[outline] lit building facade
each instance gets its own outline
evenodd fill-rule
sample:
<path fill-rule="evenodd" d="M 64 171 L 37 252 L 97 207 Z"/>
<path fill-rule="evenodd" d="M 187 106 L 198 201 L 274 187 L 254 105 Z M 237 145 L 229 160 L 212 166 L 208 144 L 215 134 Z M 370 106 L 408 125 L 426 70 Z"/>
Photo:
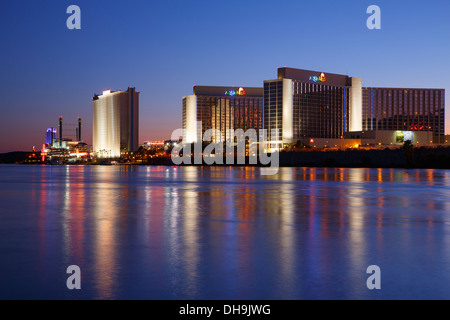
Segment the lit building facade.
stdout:
<path fill-rule="evenodd" d="M 392 135 L 398 136 L 400 132 L 427 131 L 431 134 L 425 139 L 420 135 L 416 135 L 416 141 L 423 141 L 444 140 L 445 122 L 445 89 L 395 88 L 362 87 L 362 78 L 324 72 L 283 67 L 278 69 L 277 79 L 265 80 L 262 88 L 241 88 L 194 86 L 194 94 L 183 97 L 183 140 L 189 142 L 197 141 L 199 136 L 209 129 L 220 129 L 223 141 L 232 138 L 230 129 L 265 129 L 267 133 L 266 150 L 278 150 L 289 144 L 311 142 L 313 147 L 315 139 L 323 139 L 323 146 L 334 146 L 345 145 L 345 138 L 358 139 L 368 136 L 387 137 L 380 140 L 392 141 Z M 380 134 L 369 134 L 368 131 L 380 131 Z M 198 120 L 202 122 L 202 128 L 197 127 Z M 365 140 L 377 140 L 376 137 Z"/>
<path fill-rule="evenodd" d="M 363 126 L 362 130 L 367 131 L 375 130 L 414 131 L 431 131 L 433 135 L 440 136 L 445 134 L 445 89 L 417 89 L 395 88 L 376 88 L 368 87 L 363 89 Z"/>
<path fill-rule="evenodd" d="M 53 140 L 56 140 L 57 138 L 57 133 L 56 128 L 47 128 L 46 135 L 46 144 L 50 146 L 53 144 Z"/>
<path fill-rule="evenodd" d="M 264 127 L 267 131 L 270 149 L 279 149 L 285 144 L 293 143 L 306 137 L 337 139 L 342 138 L 346 131 L 362 131 L 362 95 L 361 78 L 307 70 L 288 68 L 278 68 L 278 79 L 264 81 Z"/>
<path fill-rule="evenodd" d="M 128 91 L 105 91 L 100 95 L 94 95 L 93 100 L 93 149 L 95 156 L 102 158 L 118 158 L 124 152 L 134 152 L 138 150 L 139 146 L 139 93 L 133 88 L 128 88 Z"/>
<path fill-rule="evenodd" d="M 246 130 L 252 128 L 257 130 L 262 129 L 263 92 L 263 88 L 247 87 L 224 87 L 202 86 L 194 86 L 193 95 L 184 96 L 182 100 L 183 134 L 183 141 L 190 143 L 198 141 L 208 129 L 215 129 L 220 131 L 220 137 L 212 136 L 211 141 L 234 141 L 234 130 L 241 129 Z M 201 123 L 201 127 L 197 126 Z"/>

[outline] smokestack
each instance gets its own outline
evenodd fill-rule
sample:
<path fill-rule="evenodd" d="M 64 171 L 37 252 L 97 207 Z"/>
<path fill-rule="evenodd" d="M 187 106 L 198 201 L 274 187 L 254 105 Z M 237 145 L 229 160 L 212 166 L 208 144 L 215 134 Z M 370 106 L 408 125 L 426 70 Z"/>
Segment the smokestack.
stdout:
<path fill-rule="evenodd" d="M 62 126 L 63 118 L 64 117 L 60 116 L 59 121 L 59 141 L 62 142 Z"/>
<path fill-rule="evenodd" d="M 78 137 L 77 137 L 79 142 L 81 142 L 81 126 L 82 120 L 80 116 L 78 119 Z"/>

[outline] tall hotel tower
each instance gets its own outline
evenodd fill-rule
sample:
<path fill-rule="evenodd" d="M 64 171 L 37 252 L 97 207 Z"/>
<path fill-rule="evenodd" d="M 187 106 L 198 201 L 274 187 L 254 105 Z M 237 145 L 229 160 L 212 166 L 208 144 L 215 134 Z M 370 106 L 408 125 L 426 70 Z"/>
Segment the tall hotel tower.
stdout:
<path fill-rule="evenodd" d="M 361 78 L 335 74 L 283 67 L 278 69 L 278 79 L 264 81 L 264 128 L 268 130 L 268 134 L 271 148 L 279 149 L 286 143 L 294 143 L 299 139 L 303 137 L 328 138 L 342 138 L 345 132 L 362 131 L 362 95 Z"/>
<path fill-rule="evenodd" d="M 139 137 L 139 92 L 135 91 L 135 88 L 128 88 L 128 91 L 105 91 L 100 95 L 94 95 L 93 100 L 93 144 L 94 154 L 100 158 L 119 158 L 122 152 L 133 152 L 138 150 L 139 145 L 138 141 Z"/>

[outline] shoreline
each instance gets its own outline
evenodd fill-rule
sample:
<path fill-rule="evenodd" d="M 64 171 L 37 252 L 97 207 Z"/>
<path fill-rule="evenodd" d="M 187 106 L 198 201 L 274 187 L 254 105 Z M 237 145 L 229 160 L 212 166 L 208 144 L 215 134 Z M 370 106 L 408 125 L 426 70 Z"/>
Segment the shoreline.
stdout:
<path fill-rule="evenodd" d="M 450 169 L 450 147 L 422 148 L 405 149 L 403 148 L 391 149 L 378 149 L 366 150 L 362 149 L 338 150 L 313 150 L 293 152 L 279 152 L 279 167 L 319 167 L 342 168 L 391 168 L 414 169 Z M 270 167 L 271 163 L 264 165 L 258 162 L 257 164 L 250 164 L 247 156 L 245 164 L 237 164 L 236 158 L 233 164 L 226 164 L 225 158 L 222 164 L 206 164 L 203 160 L 201 164 L 185 164 L 175 165 L 170 158 L 154 158 L 137 162 L 120 162 L 115 164 L 105 163 L 74 163 L 52 164 L 36 162 L 32 163 L 24 163 L 23 158 L 26 153 L 18 152 L 13 153 L 0 154 L 0 163 L 5 164 L 27 164 L 50 165 L 140 165 L 187 166 L 225 166 L 248 167 Z"/>

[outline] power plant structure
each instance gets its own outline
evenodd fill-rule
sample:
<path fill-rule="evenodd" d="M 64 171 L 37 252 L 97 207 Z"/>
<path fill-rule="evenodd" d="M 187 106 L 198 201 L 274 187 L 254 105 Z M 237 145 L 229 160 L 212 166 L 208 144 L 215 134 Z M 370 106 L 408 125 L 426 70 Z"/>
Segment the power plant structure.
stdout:
<path fill-rule="evenodd" d="M 67 148 L 68 145 L 77 145 L 82 142 L 81 130 L 82 124 L 82 120 L 79 116 L 76 123 L 64 123 L 62 115 L 59 118 L 58 131 L 55 127 L 47 128 L 46 135 L 46 143 L 49 147 L 62 148 Z"/>
<path fill-rule="evenodd" d="M 44 160 L 51 163 L 57 163 L 83 161 L 87 161 L 90 157 L 91 154 L 88 145 L 82 141 L 81 131 L 82 123 L 82 118 L 78 116 L 77 123 L 67 124 L 63 122 L 63 118 L 61 115 L 59 118 L 58 130 L 54 127 L 48 128 L 46 132 L 46 142 L 43 146 L 41 153 Z"/>

